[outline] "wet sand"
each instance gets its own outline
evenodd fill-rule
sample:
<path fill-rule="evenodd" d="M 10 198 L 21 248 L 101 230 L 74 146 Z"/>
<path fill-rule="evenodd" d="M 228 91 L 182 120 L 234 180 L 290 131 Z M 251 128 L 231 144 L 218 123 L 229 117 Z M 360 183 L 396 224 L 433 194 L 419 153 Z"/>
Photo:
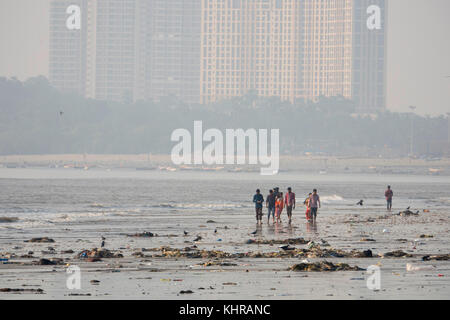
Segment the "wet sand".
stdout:
<path fill-rule="evenodd" d="M 110 223 L 107 219 L 92 226 L 68 222 L 58 225 L 58 229 L 35 228 L 27 231 L 17 231 L 14 236 L 0 239 L 0 252 L 3 257 L 13 253 L 7 264 L 0 264 L 0 288 L 27 289 L 42 289 L 44 293 L 22 292 L 0 292 L 0 299 L 363 299 L 448 299 L 450 292 L 450 261 L 422 261 L 423 256 L 437 254 L 449 254 L 450 227 L 448 210 L 438 209 L 428 212 L 420 212 L 419 216 L 400 217 L 391 215 L 382 208 L 364 208 L 352 215 L 336 212 L 332 215 L 319 215 L 316 228 L 305 222 L 303 207 L 295 211 L 292 228 L 287 226 L 286 220 L 279 226 L 267 225 L 267 219 L 256 235 L 251 234 L 255 229 L 255 223 L 251 215 L 243 217 L 239 214 L 215 215 L 211 213 L 199 213 L 195 215 L 172 217 L 154 215 L 138 219 L 135 224 Z M 302 257 L 290 258 L 285 257 L 263 258 L 248 257 L 217 259 L 209 258 L 155 257 L 162 252 L 152 250 L 165 246 L 181 249 L 194 246 L 199 250 L 218 250 L 230 253 L 262 252 L 282 252 L 278 244 L 246 244 L 247 240 L 281 240 L 299 237 L 314 241 L 323 249 L 337 249 L 347 252 L 354 250 L 361 251 L 369 249 L 374 253 L 372 258 L 329 257 L 321 258 Z M 335 263 L 340 262 L 366 269 L 370 265 L 378 265 L 381 269 L 381 287 L 379 291 L 368 290 L 366 283 L 369 276 L 365 271 L 305 272 L 289 271 L 289 267 L 305 259 L 310 262 L 327 261 Z M 116 254 L 121 254 L 124 258 L 103 258 L 97 262 L 89 262 L 76 256 L 82 250 L 100 247 L 101 235 L 106 237 L 105 248 Z M 81 267 L 81 290 L 69 290 L 66 285 L 68 275 L 65 270 L 72 265 Z M 64 258 L 62 265 L 32 265 L 41 258 Z M 435 266 L 435 270 L 410 272 L 405 270 L 407 262 L 419 266 Z M 45 237 L 53 239 L 55 243 L 37 243 L 23 242 L 33 237 Z M 400 250 L 413 256 L 394 258 L 382 256 L 395 250 Z M 127 235 L 145 231 L 156 233 L 156 237 L 131 237 Z M 308 244 L 294 244 L 295 249 L 307 249 Z M 31 250 L 33 258 L 23 258 Z M 209 262 L 226 264 L 205 266 Z M 188 290 L 193 292 L 186 295 L 179 292 Z M 60 253 L 72 249 L 74 253 Z M 203 238 L 198 241 L 192 241 L 198 236 Z M 88 229 L 91 236 L 85 236 Z M 371 239 L 376 241 L 361 241 Z"/>

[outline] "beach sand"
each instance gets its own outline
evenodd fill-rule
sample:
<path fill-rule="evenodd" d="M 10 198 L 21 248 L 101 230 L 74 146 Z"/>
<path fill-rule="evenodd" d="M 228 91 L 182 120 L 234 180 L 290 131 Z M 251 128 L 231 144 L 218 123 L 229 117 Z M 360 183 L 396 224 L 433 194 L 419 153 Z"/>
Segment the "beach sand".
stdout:
<path fill-rule="evenodd" d="M 450 260 L 423 261 L 423 256 L 449 255 L 450 203 L 448 178 L 432 176 L 280 174 L 271 178 L 249 173 L 222 173 L 172 172 L 95 169 L 91 170 L 26 168 L 0 169 L 0 259 L 8 259 L 0 263 L 0 299 L 399 299 L 447 299 L 450 295 Z M 297 204 L 291 228 L 283 211 L 283 224 L 276 226 L 264 224 L 256 234 L 252 234 L 256 229 L 254 209 L 251 199 L 256 185 L 265 191 L 277 185 L 284 189 L 291 185 L 299 201 L 313 187 L 318 187 L 323 202 L 315 227 L 305 222 L 304 206 Z M 291 266 L 302 263 L 306 258 L 309 263 L 328 261 L 366 269 L 373 264 L 380 267 L 380 288 L 376 291 L 369 289 L 367 283 L 370 276 L 366 271 L 290 271 Z M 101 236 L 105 237 L 105 248 L 120 258 L 104 258 L 92 263 L 78 255 L 81 251 L 101 247 Z M 77 265 L 81 271 L 81 286 L 80 290 L 68 288 L 67 281 L 72 275 L 66 270 Z M 394 185 L 394 210 L 387 213 L 383 197 L 385 187 L 388 182 Z M 273 240 L 282 241 L 303 237 L 303 242 L 291 245 L 297 249 L 285 254 L 278 244 L 264 243 Z M 420 211 L 417 216 L 397 216 L 397 212 L 408 206 L 415 212 Z M 406 271 L 407 263 L 421 267 L 435 266 L 429 271 Z M 62 259 L 58 265 L 36 265 L 42 259 Z M 349 252 L 360 252 L 372 250 L 373 257 L 359 258 Z M 37 237 L 48 237 L 55 242 L 24 242 Z M 129 237 L 143 231 L 158 235 L 153 237 Z M 408 257 L 389 257 L 385 254 L 400 250 Z M 310 240 L 319 245 L 321 254 L 307 247 Z M 173 257 L 164 256 L 161 247 L 177 248 L 181 252 L 165 251 Z M 214 251 L 226 252 L 225 257 L 216 259 L 212 256 Z M 363 208 L 355 205 L 360 198 L 365 200 Z M 344 253 L 344 257 L 336 257 L 336 252 Z M 202 240 L 194 241 L 200 235 Z"/>
<path fill-rule="evenodd" d="M 55 243 L 28 243 L 19 233 L 15 239 L 2 239 L 0 243 L 1 252 L 15 253 L 8 264 L 0 264 L 0 288 L 43 289 L 43 294 L 29 292 L 11 293 L 0 293 L 0 299 L 448 299 L 450 292 L 450 261 L 422 261 L 423 256 L 435 254 L 448 254 L 449 224 L 447 212 L 422 213 L 417 217 L 407 217 L 378 215 L 345 217 L 339 215 L 318 219 L 319 239 L 298 214 L 291 229 L 285 222 L 276 228 L 265 223 L 257 235 L 251 234 L 255 226 L 250 219 L 244 219 L 241 224 L 232 223 L 232 216 L 208 222 L 206 215 L 181 219 L 175 227 L 150 231 L 158 233 L 156 237 L 129 237 L 123 229 L 100 227 L 98 231 L 106 237 L 105 247 L 113 252 L 122 254 L 124 258 L 103 258 L 97 262 L 88 262 L 75 256 L 83 250 L 100 246 L 100 238 L 78 238 L 76 231 L 67 230 L 54 233 L 39 234 L 53 239 Z M 154 257 L 162 252 L 150 250 L 164 246 L 181 249 L 195 245 L 201 250 L 218 250 L 230 253 L 263 252 L 282 252 L 278 244 L 246 244 L 248 239 L 263 240 L 296 238 L 301 236 L 307 240 L 312 239 L 320 245 L 324 239 L 331 247 L 320 246 L 324 249 L 340 249 L 344 251 L 372 249 L 374 258 L 312 258 L 308 257 L 286 258 L 253 258 L 249 257 L 217 259 L 212 258 Z M 327 261 L 335 263 L 342 262 L 365 269 L 370 265 L 379 265 L 381 272 L 381 286 L 379 292 L 367 289 L 367 279 L 371 276 L 364 271 L 305 272 L 288 271 L 289 267 L 306 259 L 310 262 Z M 75 265 L 81 268 L 81 290 L 71 290 L 67 288 L 67 267 Z M 41 258 L 61 258 L 65 261 L 60 265 L 31 265 Z M 419 266 L 435 266 L 435 270 L 410 272 L 406 271 L 407 262 Z M 388 258 L 378 256 L 396 250 L 401 250 L 413 257 Z M 294 248 L 305 249 L 307 244 L 293 244 Z M 183 229 L 199 231 L 184 236 Z M 226 263 L 221 265 L 204 266 L 208 262 Z M 33 258 L 19 258 L 33 251 Z M 425 233 L 433 238 L 419 238 Z M 199 241 L 192 241 L 199 235 L 203 238 Z M 191 294 L 179 294 L 190 289 Z M 55 254 L 51 253 L 48 247 L 53 247 Z M 72 249 L 74 253 L 60 253 Z M 376 241 L 361 241 L 365 238 Z M 136 231 L 129 229 L 130 235 Z"/>

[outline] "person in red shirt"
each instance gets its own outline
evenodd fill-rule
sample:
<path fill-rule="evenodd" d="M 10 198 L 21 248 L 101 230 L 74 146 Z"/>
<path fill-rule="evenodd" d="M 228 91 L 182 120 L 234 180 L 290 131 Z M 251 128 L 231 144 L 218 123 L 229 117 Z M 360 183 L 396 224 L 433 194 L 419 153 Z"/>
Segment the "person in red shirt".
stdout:
<path fill-rule="evenodd" d="M 392 207 L 392 204 L 393 192 L 391 188 L 391 186 L 388 186 L 386 191 L 385 192 L 385 196 L 387 204 L 387 210 L 391 211 Z"/>
<path fill-rule="evenodd" d="M 280 194 L 277 198 L 275 205 L 275 212 L 277 223 L 280 222 L 281 222 L 281 214 L 283 210 L 284 206 L 283 201 L 283 196 L 281 192 Z"/>
<path fill-rule="evenodd" d="M 287 190 L 289 191 L 286 193 L 284 201 L 286 206 L 288 218 L 289 220 L 289 224 L 291 224 L 292 216 L 292 210 L 295 209 L 295 193 L 292 192 L 292 188 L 290 186 Z"/>

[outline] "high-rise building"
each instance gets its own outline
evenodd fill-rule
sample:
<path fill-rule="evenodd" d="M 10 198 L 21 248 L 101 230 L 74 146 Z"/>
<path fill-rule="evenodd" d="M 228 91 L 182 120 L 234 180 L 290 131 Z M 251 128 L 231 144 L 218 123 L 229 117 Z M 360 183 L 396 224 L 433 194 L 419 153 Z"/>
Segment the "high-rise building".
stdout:
<path fill-rule="evenodd" d="M 200 50 L 200 0 L 52 0 L 50 18 L 50 81 L 56 88 L 75 92 L 89 97 L 103 100 L 132 101 L 143 99 L 159 99 L 166 96 L 174 95 L 185 102 L 199 102 Z M 79 9 L 81 24 L 80 28 L 68 28 L 66 22 L 74 12 L 67 9 L 76 5 Z"/>
<path fill-rule="evenodd" d="M 353 6 L 352 45 L 352 93 L 351 97 L 356 103 L 359 113 L 371 113 L 384 110 L 386 105 L 386 85 L 387 79 L 386 64 L 387 22 L 387 6 L 384 0 L 354 0 Z M 368 16 L 368 8 L 380 8 L 380 23 L 379 28 L 369 29 L 367 24 Z"/>
<path fill-rule="evenodd" d="M 139 64 L 136 99 L 157 99 L 167 96 L 174 96 L 188 103 L 198 103 L 199 99 L 200 55 L 200 0 L 148 0 L 141 2 L 138 12 L 138 25 L 140 29 L 137 32 L 139 38 L 138 43 Z"/>
<path fill-rule="evenodd" d="M 77 29 L 70 29 L 67 25 L 67 20 L 70 14 L 66 13 L 74 4 L 80 9 L 79 18 L 84 22 L 87 18 L 87 10 L 88 0 L 60 0 L 50 2 L 50 12 L 49 16 L 50 20 L 49 65 L 49 78 L 51 83 L 56 87 L 62 90 L 74 92 L 80 94 L 85 94 L 85 86 L 87 58 L 86 54 L 87 42 L 87 28 Z"/>
<path fill-rule="evenodd" d="M 132 101 L 135 83 L 136 59 L 136 8 L 138 0 L 96 0 L 96 39 L 95 44 L 96 48 L 95 77 L 95 98 L 102 100 L 127 100 Z"/>
<path fill-rule="evenodd" d="M 202 24 L 201 77 L 201 101 L 205 103 L 232 96 L 242 95 L 251 90 L 262 96 L 278 96 L 284 99 L 293 100 L 298 94 L 297 89 L 301 75 L 298 68 L 299 64 L 301 44 L 301 28 L 302 1 L 295 0 L 275 1 L 252 1 L 238 0 L 226 1 L 216 0 L 212 1 L 202 0 Z"/>
<path fill-rule="evenodd" d="M 53 0 L 51 4 L 50 25 L 50 80 L 58 88 L 74 91 L 92 98 L 125 101 L 160 99 L 166 96 L 175 96 L 188 103 L 207 103 L 230 97 L 243 95 L 251 91 L 263 97 L 276 96 L 293 102 L 297 100 L 317 101 L 321 96 L 340 96 L 354 100 L 359 112 L 372 113 L 385 108 L 385 71 L 386 11 L 385 0 L 130 0 Z M 81 13 L 81 28 L 69 30 L 65 23 L 69 13 L 68 6 L 79 5 Z"/>
<path fill-rule="evenodd" d="M 342 96 L 349 99 L 353 99 L 359 112 L 375 112 L 385 109 L 385 18 L 386 10 L 384 0 L 256 0 L 252 1 L 236 0 L 202 0 L 202 39 L 201 62 L 201 101 L 205 103 L 253 91 L 262 96 L 277 96 L 284 100 L 294 101 L 300 99 L 315 101 L 322 97 Z M 371 15 L 380 13 L 380 25 L 370 26 L 367 22 Z"/>

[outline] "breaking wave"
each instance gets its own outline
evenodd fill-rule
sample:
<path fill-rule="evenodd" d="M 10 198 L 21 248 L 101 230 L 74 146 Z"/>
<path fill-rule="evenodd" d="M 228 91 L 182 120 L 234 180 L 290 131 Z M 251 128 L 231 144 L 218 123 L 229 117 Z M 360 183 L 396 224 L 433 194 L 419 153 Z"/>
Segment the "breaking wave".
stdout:
<path fill-rule="evenodd" d="M 321 196 L 320 198 L 321 202 L 326 203 L 337 202 L 341 201 L 345 201 L 343 197 L 340 196 L 335 194 L 336 195 L 326 196 Z"/>

